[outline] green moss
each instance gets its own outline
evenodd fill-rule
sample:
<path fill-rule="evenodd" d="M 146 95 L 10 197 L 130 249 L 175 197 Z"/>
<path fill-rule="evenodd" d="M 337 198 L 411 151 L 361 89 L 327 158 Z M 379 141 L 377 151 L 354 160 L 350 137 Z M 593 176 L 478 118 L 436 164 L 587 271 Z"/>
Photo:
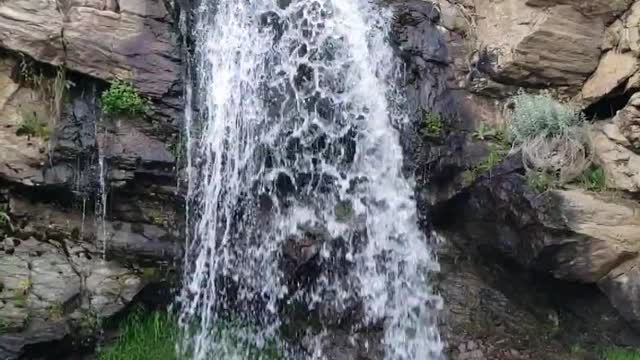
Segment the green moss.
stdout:
<path fill-rule="evenodd" d="M 114 81 L 108 89 L 102 93 L 101 100 L 101 107 L 103 112 L 108 115 L 122 114 L 137 115 L 144 114 L 148 109 L 148 101 L 138 94 L 132 85 L 121 81 Z"/>
<path fill-rule="evenodd" d="M 440 114 L 436 112 L 424 112 L 421 127 L 422 134 L 425 136 L 440 136 L 443 131 L 443 127 L 442 118 Z"/>
<path fill-rule="evenodd" d="M 21 136 L 40 137 L 38 138 L 48 139 L 49 135 L 49 130 L 48 125 L 45 121 L 41 120 L 37 113 L 34 111 L 25 111 L 22 115 L 22 121 L 16 131 L 16 135 Z"/>

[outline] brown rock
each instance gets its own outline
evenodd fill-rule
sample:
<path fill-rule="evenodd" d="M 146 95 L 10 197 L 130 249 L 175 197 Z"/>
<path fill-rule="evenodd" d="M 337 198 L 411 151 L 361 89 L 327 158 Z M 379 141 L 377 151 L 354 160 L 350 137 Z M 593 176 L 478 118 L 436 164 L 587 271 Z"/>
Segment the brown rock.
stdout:
<path fill-rule="evenodd" d="M 546 239 L 546 246 L 551 247 L 562 245 L 553 258 L 552 270 L 557 277 L 571 280 L 591 283 L 597 281 L 622 262 L 637 255 L 640 250 L 640 204 L 633 201 L 576 190 L 569 191 L 550 191 L 543 193 L 537 201 L 540 220 L 547 228 L 571 232 L 576 235 L 551 238 Z"/>
<path fill-rule="evenodd" d="M 581 84 L 596 68 L 600 57 L 604 31 L 604 25 L 601 19 L 588 17 L 582 14 L 569 5 L 556 6 L 547 10 L 526 6 L 522 1 L 514 0 L 491 1 L 487 0 L 476 0 L 476 7 L 478 14 L 478 37 L 487 47 L 488 51 L 493 58 L 489 66 L 492 76 L 500 81 L 520 84 L 557 86 Z"/>
<path fill-rule="evenodd" d="M 42 181 L 42 173 L 41 168 L 46 162 L 45 139 L 33 136 L 18 136 L 17 132 L 28 117 L 34 117 L 46 124 L 50 121 L 47 103 L 41 99 L 40 94 L 32 89 L 24 87 L 13 81 L 10 75 L 17 64 L 14 60 L 6 58 L 0 60 L 0 178 L 10 181 L 29 185 Z"/>
<path fill-rule="evenodd" d="M 633 2 L 633 0 L 620 0 L 616 1 L 610 0 L 527 0 L 525 4 L 532 6 L 551 6 L 564 4 L 572 6 L 585 15 L 592 17 L 600 17 L 607 23 L 608 23 L 627 9 Z"/>
<path fill-rule="evenodd" d="M 593 103 L 609 94 L 626 81 L 638 70 L 638 62 L 635 56 L 631 53 L 619 53 L 615 51 L 608 51 L 602 58 L 595 73 L 588 79 L 583 88 L 581 94 L 582 99 L 588 103 Z"/>
<path fill-rule="evenodd" d="M 636 192 L 640 191 L 640 156 L 629 149 L 630 142 L 622 133 L 619 127 L 614 122 L 611 121 L 600 124 L 596 124 L 591 131 L 591 138 L 592 148 L 595 156 L 595 160 L 604 170 L 608 187 L 631 192 Z"/>

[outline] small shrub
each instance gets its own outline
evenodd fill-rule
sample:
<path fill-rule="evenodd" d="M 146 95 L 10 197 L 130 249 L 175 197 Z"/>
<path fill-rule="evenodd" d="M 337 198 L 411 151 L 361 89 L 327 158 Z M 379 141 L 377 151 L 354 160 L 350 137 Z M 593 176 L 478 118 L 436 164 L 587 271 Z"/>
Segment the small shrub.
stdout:
<path fill-rule="evenodd" d="M 540 193 L 544 192 L 553 187 L 557 185 L 557 177 L 552 174 L 545 172 L 528 171 L 526 175 L 527 184 L 529 188 L 535 191 Z"/>
<path fill-rule="evenodd" d="M 20 125 L 16 131 L 16 135 L 21 136 L 37 137 L 39 138 L 48 139 L 49 135 L 49 131 L 48 124 L 40 119 L 36 111 L 25 111 L 22 115 L 22 121 Z"/>
<path fill-rule="evenodd" d="M 132 85 L 121 81 L 114 81 L 108 89 L 104 91 L 101 97 L 101 104 L 102 110 L 106 115 L 123 114 L 136 115 L 145 113 L 148 109 L 148 102 L 136 92 Z"/>
<path fill-rule="evenodd" d="M 546 138 L 562 136 L 570 132 L 576 127 L 580 127 L 584 122 L 584 116 L 567 105 L 557 101 L 546 94 L 532 95 L 521 92 L 512 98 L 514 108 L 511 121 L 509 128 L 509 134 L 512 141 L 519 143 L 525 142 L 532 138 L 540 136 Z"/>
<path fill-rule="evenodd" d="M 472 137 L 477 140 L 487 141 L 491 141 L 500 146 L 505 147 L 509 145 L 507 137 L 505 133 L 502 129 L 496 128 L 489 126 L 482 122 L 477 129 L 473 132 Z"/>
<path fill-rule="evenodd" d="M 605 191 L 607 187 L 606 184 L 606 177 L 603 168 L 598 166 L 594 166 L 589 168 L 584 172 L 580 178 L 580 185 L 587 190 L 591 191 L 600 192 Z"/>
<path fill-rule="evenodd" d="M 440 136 L 443 131 L 443 126 L 442 119 L 440 114 L 436 112 L 425 112 L 423 116 L 422 127 L 422 134 L 425 136 Z"/>

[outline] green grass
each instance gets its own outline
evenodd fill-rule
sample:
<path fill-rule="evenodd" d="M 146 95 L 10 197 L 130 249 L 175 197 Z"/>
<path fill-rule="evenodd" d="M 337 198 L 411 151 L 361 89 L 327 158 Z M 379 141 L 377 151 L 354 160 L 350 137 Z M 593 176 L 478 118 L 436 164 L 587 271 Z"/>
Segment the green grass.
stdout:
<path fill-rule="evenodd" d="M 108 115 L 124 114 L 135 115 L 144 114 L 148 109 L 148 101 L 138 94 L 132 85 L 121 81 L 114 81 L 108 89 L 101 94 L 101 107 L 103 112 Z"/>
<path fill-rule="evenodd" d="M 48 139 L 49 135 L 49 130 L 48 125 L 45 121 L 41 120 L 37 113 L 34 111 L 25 111 L 22 115 L 22 121 L 20 125 L 16 131 L 16 135 L 21 136 L 37 137 L 39 138 Z"/>
<path fill-rule="evenodd" d="M 605 351 L 603 356 L 603 360 L 640 360 L 640 351 L 625 350 L 617 348 L 613 348 Z"/>
<path fill-rule="evenodd" d="M 159 311 L 153 312 L 134 311 L 124 322 L 120 328 L 120 335 L 115 343 L 99 350 L 98 353 L 98 360 L 176 360 L 175 344 L 179 333 L 177 323 L 168 313 Z"/>
<path fill-rule="evenodd" d="M 183 358 L 176 353 L 176 344 L 180 337 L 180 330 L 175 318 L 164 311 L 149 312 L 139 307 L 123 322 L 119 329 L 120 335 L 114 343 L 98 350 L 97 360 L 177 360 Z M 216 345 L 212 347 L 209 359 L 223 359 L 229 357 L 229 354 L 238 355 L 247 360 L 274 360 L 285 359 L 275 342 L 269 340 L 266 346 L 260 349 L 253 344 L 249 344 L 241 335 L 244 332 L 250 332 L 251 328 L 229 321 L 220 321 L 220 325 L 211 332 Z"/>
<path fill-rule="evenodd" d="M 606 179 L 604 171 L 602 167 L 597 166 L 593 166 L 585 171 L 580 178 L 579 184 L 585 189 L 590 191 L 601 192 L 607 189 L 606 183 Z"/>

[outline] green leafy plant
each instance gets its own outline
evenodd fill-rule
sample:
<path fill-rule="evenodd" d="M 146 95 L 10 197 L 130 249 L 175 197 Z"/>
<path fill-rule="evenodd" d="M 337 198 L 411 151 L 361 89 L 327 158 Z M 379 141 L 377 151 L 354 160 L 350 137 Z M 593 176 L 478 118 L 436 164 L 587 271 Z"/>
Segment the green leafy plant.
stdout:
<path fill-rule="evenodd" d="M 443 125 L 442 118 L 440 114 L 436 112 L 424 112 L 423 117 L 422 125 L 421 129 L 424 136 L 440 136 L 443 131 Z"/>
<path fill-rule="evenodd" d="M 487 123 L 481 123 L 475 131 L 473 132 L 472 137 L 477 140 L 488 141 L 490 140 L 493 141 L 499 145 L 508 145 L 507 138 L 504 131 L 501 129 L 496 128 L 486 124 Z"/>
<path fill-rule="evenodd" d="M 50 306 L 47 310 L 47 311 L 49 319 L 53 320 L 57 320 L 61 319 L 64 315 L 63 307 L 58 304 L 57 304 Z"/>
<path fill-rule="evenodd" d="M 108 115 L 122 114 L 137 115 L 145 113 L 148 109 L 148 101 L 138 94 L 133 86 L 128 83 L 120 81 L 114 81 L 109 88 L 102 93 L 101 100 L 101 107 L 103 112 Z"/>
<path fill-rule="evenodd" d="M 22 114 L 22 121 L 16 131 L 16 135 L 21 136 L 25 136 L 42 138 L 46 140 L 49 136 L 49 131 L 48 124 L 44 121 L 40 119 L 37 112 L 33 111 L 24 111 Z"/>
<path fill-rule="evenodd" d="M 556 176 L 552 174 L 545 172 L 528 171 L 526 175 L 526 179 L 528 187 L 533 190 L 540 193 L 544 192 L 556 185 L 558 181 Z"/>
<path fill-rule="evenodd" d="M 606 182 L 606 177 L 603 168 L 598 166 L 592 166 L 585 171 L 580 178 L 580 185 L 587 190 L 591 191 L 600 192 L 605 191 L 607 187 Z"/>
<path fill-rule="evenodd" d="M 5 211 L 1 210 L 0 211 L 0 227 L 11 226 L 11 220 L 9 216 Z M 1 285 L 0 287 L 1 289 Z"/>

